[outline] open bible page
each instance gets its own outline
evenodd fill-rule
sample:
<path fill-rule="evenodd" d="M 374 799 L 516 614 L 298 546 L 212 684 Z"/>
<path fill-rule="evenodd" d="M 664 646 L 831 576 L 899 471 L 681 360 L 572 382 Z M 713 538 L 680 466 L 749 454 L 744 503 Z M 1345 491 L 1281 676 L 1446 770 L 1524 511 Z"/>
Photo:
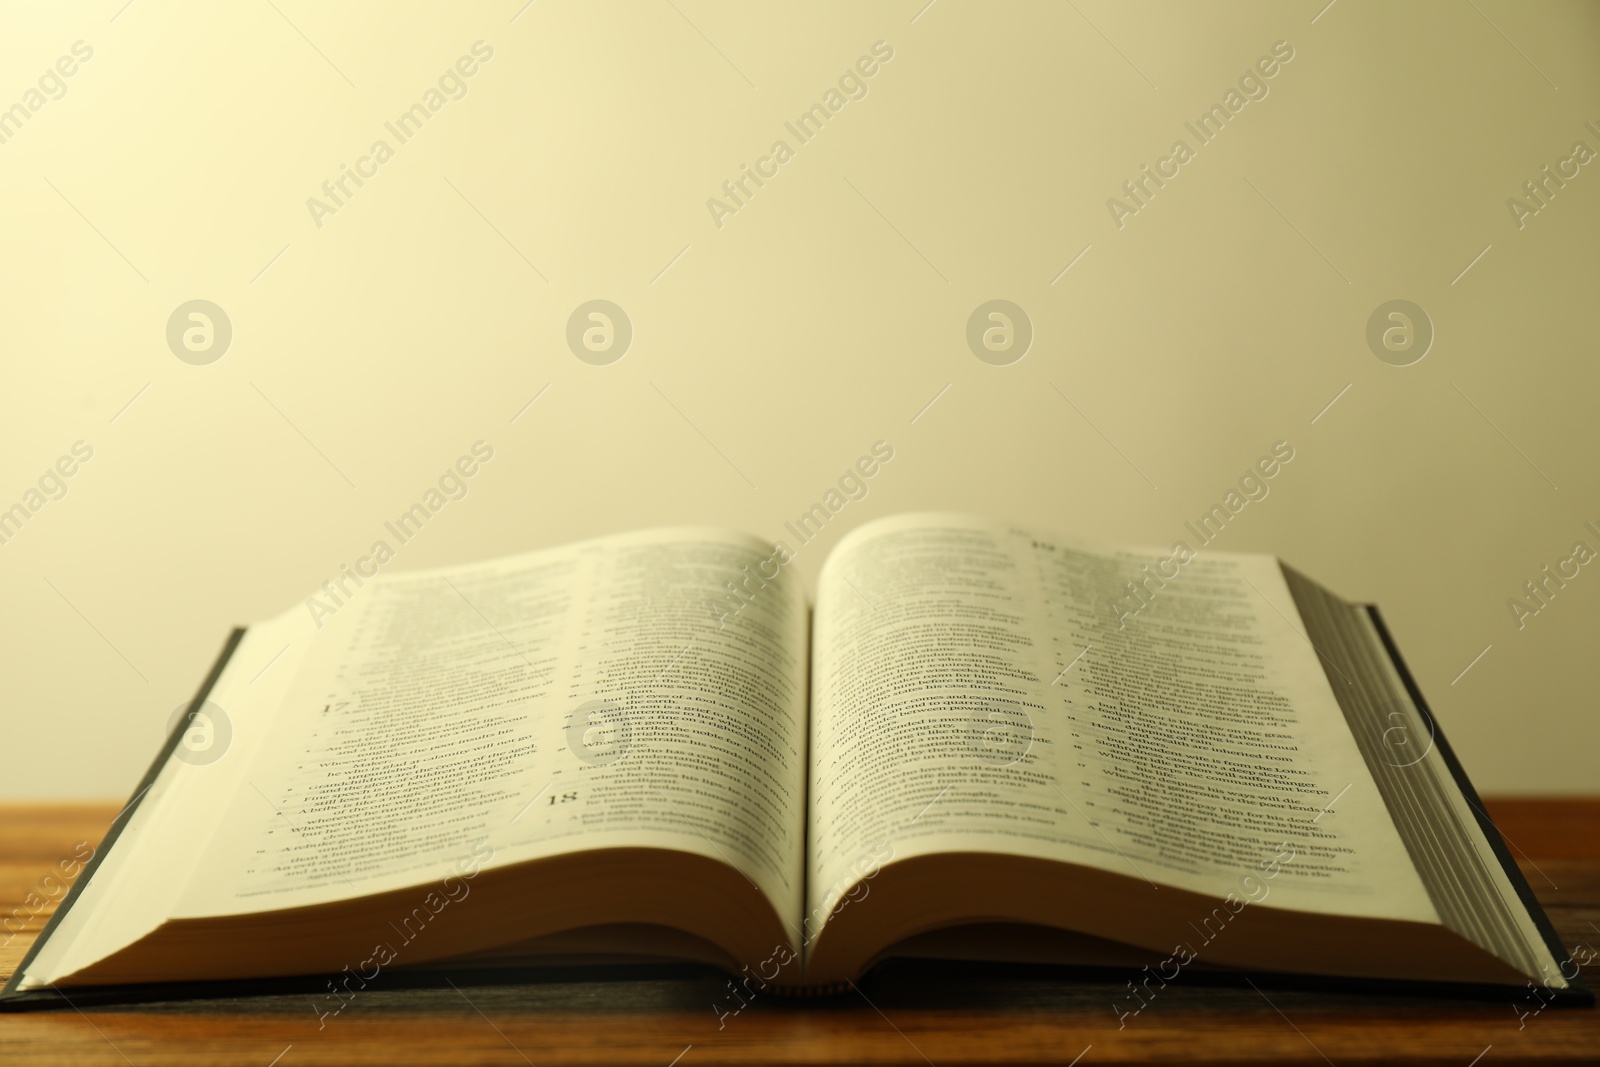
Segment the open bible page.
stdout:
<path fill-rule="evenodd" d="M 1316 652 L 1305 638 L 1276 560 L 1268 557 L 1202 551 L 1177 565 L 1172 552 L 1094 549 L 994 523 L 950 515 L 920 515 L 872 522 L 837 545 L 820 576 L 814 639 L 809 912 L 818 922 L 863 870 L 862 857 L 906 858 L 944 851 L 1002 852 L 1093 866 L 1145 882 L 1220 896 L 1239 889 L 1242 875 L 1269 871 L 1272 905 L 1311 911 L 1433 921 L 1437 917 L 1347 727 Z"/>
<path fill-rule="evenodd" d="M 784 919 L 799 914 L 802 890 L 807 618 L 804 598 L 791 576 L 780 572 L 733 619 L 719 613 L 727 588 L 772 553 L 753 538 L 707 530 L 677 529 L 602 539 L 464 568 L 388 576 L 366 583 L 319 632 L 279 711 L 273 732 L 240 775 L 238 788 L 175 914 L 194 917 L 295 907 L 426 883 L 467 863 L 487 867 L 593 848 L 654 847 L 695 852 L 733 865 L 763 892 Z"/>

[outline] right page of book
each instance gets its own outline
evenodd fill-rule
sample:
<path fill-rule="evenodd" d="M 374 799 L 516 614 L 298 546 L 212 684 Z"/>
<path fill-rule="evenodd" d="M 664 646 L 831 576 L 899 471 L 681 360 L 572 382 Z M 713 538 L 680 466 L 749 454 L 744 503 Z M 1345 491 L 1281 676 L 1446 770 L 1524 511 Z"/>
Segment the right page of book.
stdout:
<path fill-rule="evenodd" d="M 880 520 L 854 531 L 834 549 L 819 579 L 814 628 L 808 907 L 814 927 L 878 863 L 949 851 L 1017 854 L 1096 867 L 1145 882 L 1224 897 L 1248 875 L 1269 886 L 1271 905 L 1308 911 L 1438 922 L 1433 906 L 1355 743 L 1274 558 L 1176 546 L 1167 550 L 1100 548 L 991 521 L 943 513 Z"/>

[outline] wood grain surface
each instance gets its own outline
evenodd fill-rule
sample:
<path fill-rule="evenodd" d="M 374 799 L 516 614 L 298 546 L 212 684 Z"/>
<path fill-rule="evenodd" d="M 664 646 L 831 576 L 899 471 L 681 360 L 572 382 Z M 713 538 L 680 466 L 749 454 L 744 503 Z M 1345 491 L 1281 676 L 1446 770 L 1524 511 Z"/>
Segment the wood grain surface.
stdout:
<path fill-rule="evenodd" d="M 414 977 L 386 971 L 336 1014 L 322 1018 L 307 994 L 255 995 L 0 1014 L 0 1064 L 232 1064 L 289 1067 L 317 1064 L 502 1064 L 617 1063 L 686 1067 L 737 1062 L 919 1064 L 1077 1062 L 1084 1067 L 1110 1063 L 1432 1064 L 1495 1067 L 1516 1063 L 1600 1063 L 1600 1011 L 1551 1007 L 1531 1015 L 1532 1002 L 1476 1001 L 1362 992 L 1309 991 L 1278 984 L 1220 986 L 1182 975 L 1121 1028 L 1111 1006 L 1126 980 L 1017 969 L 927 966 L 880 972 L 843 997 L 807 1002 L 757 998 L 740 1012 L 718 1019 L 713 1003 L 730 1004 L 723 978 L 691 969 L 523 978 L 478 974 Z M 1490 801 L 1490 809 L 1567 946 L 1600 949 L 1600 799 Z M 44 877 L 83 844 L 97 842 L 117 806 L 0 806 L 0 974 L 9 975 L 50 914 L 58 888 Z"/>

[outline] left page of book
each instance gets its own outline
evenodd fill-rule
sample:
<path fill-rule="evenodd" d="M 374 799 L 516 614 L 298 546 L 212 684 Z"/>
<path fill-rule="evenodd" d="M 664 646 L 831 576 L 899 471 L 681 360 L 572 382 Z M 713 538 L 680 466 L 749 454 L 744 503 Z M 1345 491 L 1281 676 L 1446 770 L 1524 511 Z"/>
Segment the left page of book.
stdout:
<path fill-rule="evenodd" d="M 295 621 L 303 647 L 279 699 L 250 722 L 233 760 L 179 769 L 186 778 L 227 767 L 186 799 L 212 811 L 143 820 L 123 869 L 150 891 L 159 858 L 184 860 L 161 873 L 158 921 L 298 908 L 429 883 L 472 863 L 474 870 L 598 848 L 657 848 L 693 852 L 737 868 L 785 920 L 800 914 L 804 879 L 807 613 L 799 583 L 785 572 L 759 583 L 759 596 L 730 597 L 729 582 L 743 589 L 773 550 L 752 537 L 686 527 L 606 538 L 466 567 L 382 576 L 354 588 L 314 628 Z M 219 702 L 249 682 L 231 668 L 218 686 Z M 77 938 L 83 954 L 104 950 L 103 937 Z M 69 975 L 83 959 L 57 959 L 49 969 Z"/>

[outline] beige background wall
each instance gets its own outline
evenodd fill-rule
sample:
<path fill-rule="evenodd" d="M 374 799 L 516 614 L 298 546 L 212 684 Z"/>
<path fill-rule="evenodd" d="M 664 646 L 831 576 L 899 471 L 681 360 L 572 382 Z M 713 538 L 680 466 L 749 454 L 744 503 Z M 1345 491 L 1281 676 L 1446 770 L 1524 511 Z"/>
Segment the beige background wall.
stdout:
<path fill-rule="evenodd" d="M 1505 202 L 1600 127 L 1600 8 L 1590 4 L 1312 2 L 1208 5 L 892 3 L 757 7 L 699 1 L 421 6 L 112 1 L 8 6 L 0 31 L 0 108 L 16 103 L 80 39 L 94 52 L 1 148 L 0 507 L 15 503 L 79 439 L 95 453 L 0 551 L 1 796 L 125 796 L 233 624 L 283 611 L 364 551 L 477 439 L 495 456 L 396 558 L 395 569 L 471 560 L 627 528 L 681 522 L 727 524 L 775 538 L 879 438 L 896 456 L 796 564 L 809 580 L 839 534 L 869 518 L 915 508 L 958 508 L 1105 539 L 1168 544 L 1279 439 L 1297 456 L 1215 544 L 1278 553 L 1347 596 L 1379 601 L 1467 766 L 1485 792 L 1595 790 L 1600 566 L 1586 567 L 1519 631 L 1506 600 L 1600 524 L 1594 330 L 1600 265 L 1600 162 L 1587 165 L 1519 230 Z M 1105 203 L 1176 140 L 1279 40 L 1295 57 L 1120 230 Z M 1419 303 L 1437 330 L 1427 357 L 1406 368 L 1380 362 L 1364 339 L 1369 314 L 1395 297 Z M 1025 308 L 1037 335 L 1020 363 L 991 367 L 966 348 L 967 316 L 991 297 Z M 566 318 L 591 297 L 619 303 L 637 332 L 621 362 L 594 367 L 566 349 Z M 226 355 L 207 366 L 180 362 L 164 338 L 173 309 L 198 297 L 222 306 L 235 332 Z M 880 39 L 894 55 L 807 145 L 784 130 Z M 480 39 L 494 54 L 406 145 L 383 130 Z M 305 201 L 383 136 L 396 154 L 319 229 Z M 719 229 L 705 201 L 782 137 L 795 156 Z"/>

